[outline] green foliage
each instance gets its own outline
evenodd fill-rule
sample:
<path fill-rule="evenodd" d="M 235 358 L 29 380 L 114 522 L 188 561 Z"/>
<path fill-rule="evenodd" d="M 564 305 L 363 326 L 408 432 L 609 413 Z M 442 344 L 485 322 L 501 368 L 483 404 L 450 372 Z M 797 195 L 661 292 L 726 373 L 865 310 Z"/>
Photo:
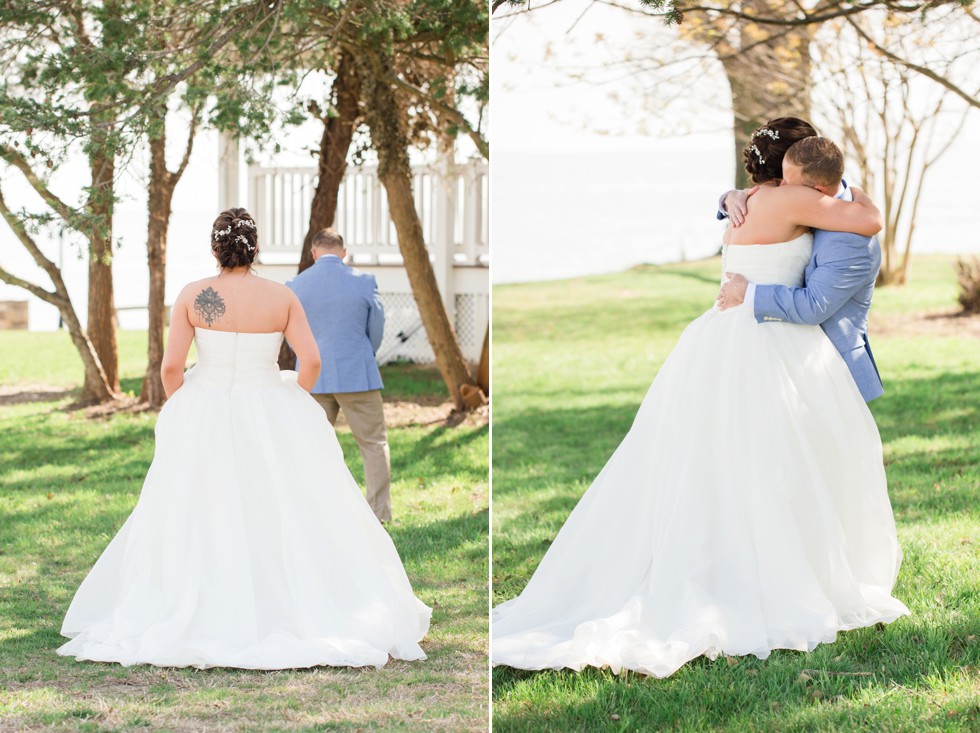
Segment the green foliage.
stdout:
<path fill-rule="evenodd" d="M 493 672 L 494 731 L 840 731 L 974 731 L 980 729 L 980 376 L 980 339 L 924 314 L 950 310 L 957 291 L 950 256 L 913 259 L 910 284 L 876 292 L 870 333 L 887 392 L 871 405 L 883 439 L 892 504 L 905 557 L 895 593 L 913 613 L 888 626 L 847 632 L 809 654 L 777 650 L 767 659 L 696 659 L 666 681 L 599 670 L 533 673 L 497 667 Z M 520 592 L 566 517 L 628 430 L 641 399 L 685 326 L 710 306 L 719 286 L 719 262 L 637 268 L 621 274 L 494 288 L 493 499 L 493 592 L 495 605 Z"/>

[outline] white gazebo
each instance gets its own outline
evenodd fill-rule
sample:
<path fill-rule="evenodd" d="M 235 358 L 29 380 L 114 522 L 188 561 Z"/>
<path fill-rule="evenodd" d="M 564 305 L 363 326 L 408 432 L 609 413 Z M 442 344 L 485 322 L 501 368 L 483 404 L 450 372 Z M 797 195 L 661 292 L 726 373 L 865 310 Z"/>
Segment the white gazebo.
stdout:
<path fill-rule="evenodd" d="M 443 160 L 434 164 L 413 166 L 415 198 L 440 291 L 466 359 L 478 361 L 489 319 L 489 197 L 488 166 L 481 158 L 460 164 Z M 422 363 L 434 362 L 398 247 L 395 230 L 388 213 L 386 195 L 373 164 L 348 168 L 339 192 L 336 218 L 333 226 L 343 235 L 351 264 L 376 276 L 386 313 L 385 337 L 377 356 L 382 363 L 399 359 Z M 316 166 L 298 167 L 263 166 L 245 163 L 245 205 L 258 221 L 260 249 L 258 270 L 266 277 L 283 282 L 295 275 L 308 223 L 317 173 Z M 223 135 L 220 143 L 219 204 L 221 210 L 241 204 L 241 158 L 236 141 Z"/>

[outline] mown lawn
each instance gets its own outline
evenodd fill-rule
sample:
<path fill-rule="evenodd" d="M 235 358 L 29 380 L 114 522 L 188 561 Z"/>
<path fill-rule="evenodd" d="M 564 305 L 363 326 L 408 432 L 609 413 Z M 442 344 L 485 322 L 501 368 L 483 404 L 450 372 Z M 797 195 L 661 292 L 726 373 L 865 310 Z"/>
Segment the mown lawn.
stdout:
<path fill-rule="evenodd" d="M 582 672 L 526 672 L 496 667 L 492 678 L 494 732 L 521 731 L 909 731 L 980 731 L 980 340 L 977 328 L 961 320 L 916 318 L 914 314 L 952 309 L 956 291 L 951 257 L 922 257 L 912 262 L 912 282 L 904 288 L 881 289 L 875 298 L 871 339 L 887 392 L 871 406 L 883 438 L 891 496 L 905 557 L 896 592 L 913 614 L 886 627 L 851 631 L 810 654 L 779 651 L 763 662 L 754 658 L 697 660 L 666 680 L 592 669 Z M 718 288 L 718 259 L 559 282 L 497 287 L 494 291 L 493 500 L 493 593 L 495 605 L 520 592 L 567 515 L 628 430 L 643 395 L 685 325 L 711 305 Z"/>
<path fill-rule="evenodd" d="M 398 427 L 388 432 L 392 451 L 394 520 L 389 529 L 419 598 L 434 608 L 430 633 L 422 645 L 430 659 L 419 663 L 391 662 L 382 671 L 325 668 L 271 672 L 171 669 L 80 663 L 56 655 L 61 621 L 75 588 L 133 507 L 153 453 L 154 413 L 118 413 L 107 419 L 89 419 L 71 406 L 82 373 L 65 334 L 0 333 L 0 497 L 0 730 L 131 731 L 318 731 L 329 730 L 486 731 L 488 724 L 487 631 L 488 429 L 470 424 Z M 401 365 L 384 369 L 388 400 L 437 401 L 446 394 L 433 370 Z M 145 334 L 120 332 L 122 389 L 138 393 L 145 362 Z M 348 431 L 338 433 L 355 477 L 364 485 L 359 451 Z M 48 396 L 22 403 L 16 400 L 17 384 L 38 394 L 40 386 L 55 387 Z"/>

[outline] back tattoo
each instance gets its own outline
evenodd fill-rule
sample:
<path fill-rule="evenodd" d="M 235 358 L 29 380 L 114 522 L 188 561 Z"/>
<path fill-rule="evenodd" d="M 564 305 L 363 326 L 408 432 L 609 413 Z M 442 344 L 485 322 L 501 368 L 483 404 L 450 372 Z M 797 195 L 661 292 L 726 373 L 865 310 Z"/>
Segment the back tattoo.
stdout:
<path fill-rule="evenodd" d="M 198 294 L 194 301 L 194 310 L 198 317 L 210 327 L 225 314 L 226 310 L 225 304 L 219 293 L 209 286 Z"/>

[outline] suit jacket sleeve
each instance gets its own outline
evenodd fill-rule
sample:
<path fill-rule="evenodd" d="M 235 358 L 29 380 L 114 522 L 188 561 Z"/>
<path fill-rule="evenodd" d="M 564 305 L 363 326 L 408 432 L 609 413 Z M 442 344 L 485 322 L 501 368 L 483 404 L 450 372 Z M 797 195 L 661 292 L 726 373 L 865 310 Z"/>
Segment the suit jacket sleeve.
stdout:
<path fill-rule="evenodd" d="M 384 308 L 380 296 L 375 276 L 370 276 L 371 290 L 369 302 L 369 311 L 367 327 L 367 331 L 374 353 L 376 354 L 382 342 L 383 338 L 385 319 Z"/>
<path fill-rule="evenodd" d="M 868 249 L 869 238 L 849 233 L 834 233 L 834 240 L 823 245 L 825 250 L 821 257 L 823 261 L 813 269 L 803 287 L 758 284 L 755 289 L 754 308 L 755 319 L 760 323 L 767 320 L 786 321 L 799 324 L 816 325 L 821 324 L 833 315 L 865 285 L 872 273 L 872 261 Z"/>
<path fill-rule="evenodd" d="M 721 195 L 719 199 L 718 208 L 716 214 L 716 218 L 719 220 L 723 220 L 729 217 L 727 210 L 725 208 L 725 200 L 727 193 Z"/>

